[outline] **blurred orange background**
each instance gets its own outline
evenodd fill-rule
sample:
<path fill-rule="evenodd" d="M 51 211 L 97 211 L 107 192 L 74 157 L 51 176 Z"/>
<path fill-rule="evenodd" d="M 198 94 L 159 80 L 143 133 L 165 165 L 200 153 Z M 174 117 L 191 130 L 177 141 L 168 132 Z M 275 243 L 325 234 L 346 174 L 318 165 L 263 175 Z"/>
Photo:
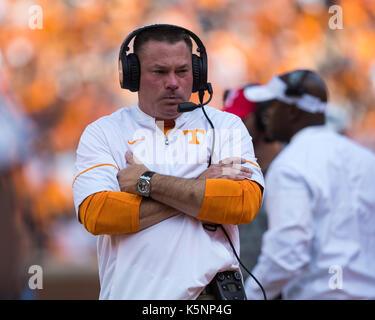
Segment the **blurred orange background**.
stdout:
<path fill-rule="evenodd" d="M 221 109 L 224 90 L 238 87 L 248 83 L 264 83 L 274 74 L 302 67 L 315 70 L 325 79 L 329 89 L 331 115 L 351 138 L 375 151 L 375 109 L 373 104 L 375 88 L 375 2 L 370 0 L 327 1 L 321 0 L 281 0 L 275 1 L 247 0 L 112 0 L 18 1 L 0 0 L 0 95 L 21 110 L 34 127 L 32 150 L 13 178 L 19 200 L 18 216 L 23 228 L 25 265 L 40 264 L 52 278 L 55 274 L 56 292 L 48 291 L 48 286 L 35 296 L 42 298 L 85 298 L 97 296 L 97 274 L 95 237 L 87 233 L 75 219 L 71 187 L 73 176 L 75 153 L 81 133 L 89 123 L 124 106 L 133 106 L 137 101 L 137 94 L 120 89 L 117 68 L 118 54 L 121 43 L 131 31 L 146 24 L 159 23 L 177 24 L 191 30 L 199 36 L 207 48 L 209 64 L 209 80 L 213 85 L 214 97 L 210 105 Z M 92 290 L 58 293 L 57 277 L 63 282 L 77 275 L 92 274 Z M 340 5 L 343 15 L 343 29 L 331 29 L 329 23 L 334 14 L 328 11 L 333 4 Z M 43 23 L 40 29 L 36 23 Z"/>

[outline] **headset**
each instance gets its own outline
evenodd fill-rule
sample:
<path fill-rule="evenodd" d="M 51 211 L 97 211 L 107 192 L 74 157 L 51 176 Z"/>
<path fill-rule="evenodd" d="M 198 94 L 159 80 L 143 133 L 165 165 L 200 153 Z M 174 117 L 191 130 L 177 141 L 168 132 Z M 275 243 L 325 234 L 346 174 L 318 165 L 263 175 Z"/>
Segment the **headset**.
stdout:
<path fill-rule="evenodd" d="M 212 122 L 205 111 L 204 106 L 211 101 L 213 95 L 212 84 L 207 82 L 207 56 L 205 47 L 197 35 L 189 30 L 179 26 L 168 24 L 154 24 L 139 28 L 130 33 L 122 43 L 119 54 L 119 75 L 120 85 L 122 89 L 127 89 L 133 92 L 139 91 L 140 75 L 141 71 L 138 56 L 134 53 L 127 54 L 131 40 L 144 31 L 159 28 L 163 28 L 173 30 L 180 30 L 188 34 L 195 42 L 198 48 L 199 56 L 193 53 L 192 56 L 192 65 L 193 81 L 192 92 L 198 92 L 200 104 L 189 102 L 180 103 L 177 110 L 180 112 L 187 112 L 195 110 L 197 108 L 201 108 L 210 125 L 213 130 L 213 137 L 211 154 L 213 153 L 215 142 L 215 130 Z M 236 257 L 239 262 L 260 287 L 263 293 L 265 301 L 267 300 L 265 292 L 262 286 L 259 282 L 243 264 L 237 254 L 231 240 L 224 227 L 220 224 L 203 224 L 204 228 L 209 231 L 216 231 L 217 227 L 221 227 L 230 244 L 231 247 Z M 203 102 L 204 92 L 207 90 L 210 96 L 206 102 Z M 211 155 L 209 156 L 208 168 L 211 164 Z"/>
<path fill-rule="evenodd" d="M 298 97 L 302 96 L 305 92 L 305 90 L 303 86 L 303 82 L 306 77 L 310 72 L 311 71 L 305 70 L 297 70 L 289 74 L 286 80 L 287 88 L 285 92 L 286 95 L 291 96 L 298 96 Z"/>
<path fill-rule="evenodd" d="M 140 74 L 140 65 L 138 57 L 135 53 L 126 54 L 129 49 L 129 44 L 137 35 L 146 30 L 161 28 L 161 29 L 180 30 L 186 33 L 194 40 L 198 47 L 197 51 L 199 55 L 192 53 L 192 61 L 193 83 L 192 92 L 203 91 L 208 90 L 207 75 L 207 57 L 206 50 L 202 42 L 196 34 L 185 28 L 168 24 L 154 24 L 152 25 L 148 25 L 135 30 L 128 35 L 120 47 L 119 60 L 120 86 L 124 89 L 128 89 L 132 92 L 136 92 L 139 90 Z"/>

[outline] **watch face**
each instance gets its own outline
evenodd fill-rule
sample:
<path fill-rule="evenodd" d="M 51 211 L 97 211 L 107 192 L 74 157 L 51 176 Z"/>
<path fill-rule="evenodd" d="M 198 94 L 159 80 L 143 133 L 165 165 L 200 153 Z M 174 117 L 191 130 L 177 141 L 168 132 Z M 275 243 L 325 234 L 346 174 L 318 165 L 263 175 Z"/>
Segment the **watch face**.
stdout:
<path fill-rule="evenodd" d="M 147 180 L 143 179 L 139 179 L 138 183 L 137 184 L 137 189 L 139 193 L 144 194 L 148 194 L 150 191 L 150 182 Z"/>

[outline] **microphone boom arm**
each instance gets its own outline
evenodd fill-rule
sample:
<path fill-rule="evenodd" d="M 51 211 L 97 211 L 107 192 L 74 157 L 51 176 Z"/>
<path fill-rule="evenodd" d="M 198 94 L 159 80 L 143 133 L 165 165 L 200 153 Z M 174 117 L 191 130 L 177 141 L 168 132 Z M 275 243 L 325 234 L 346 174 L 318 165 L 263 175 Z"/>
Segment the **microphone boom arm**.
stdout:
<path fill-rule="evenodd" d="M 185 102 L 178 104 L 177 112 L 189 112 L 194 110 L 198 108 L 208 104 L 211 100 L 213 96 L 213 92 L 211 83 L 207 83 L 207 90 L 209 94 L 210 95 L 208 100 L 206 102 L 198 104 L 196 104 L 192 102 Z M 203 94 L 201 97 L 201 95 L 202 91 L 204 95 L 204 92 L 206 90 L 203 90 L 199 92 L 200 96 L 200 98 L 202 97 L 203 99 Z"/>

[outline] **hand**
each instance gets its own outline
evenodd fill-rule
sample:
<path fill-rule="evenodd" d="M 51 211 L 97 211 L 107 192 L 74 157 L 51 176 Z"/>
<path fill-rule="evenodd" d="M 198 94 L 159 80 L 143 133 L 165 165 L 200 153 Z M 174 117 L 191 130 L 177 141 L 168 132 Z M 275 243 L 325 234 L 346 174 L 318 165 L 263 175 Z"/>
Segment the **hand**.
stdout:
<path fill-rule="evenodd" d="M 197 179 L 224 179 L 239 180 L 243 180 L 247 178 L 251 178 L 253 171 L 246 167 L 239 165 L 246 162 L 246 159 L 238 157 L 230 157 L 220 161 L 218 164 L 213 164 L 202 173 Z"/>
<path fill-rule="evenodd" d="M 149 169 L 136 158 L 131 151 L 127 151 L 125 155 L 126 160 L 128 164 L 126 168 L 119 171 L 117 175 L 117 179 L 122 192 L 126 192 L 134 194 L 137 194 L 136 184 L 141 175 L 145 172 L 149 170 Z"/>

